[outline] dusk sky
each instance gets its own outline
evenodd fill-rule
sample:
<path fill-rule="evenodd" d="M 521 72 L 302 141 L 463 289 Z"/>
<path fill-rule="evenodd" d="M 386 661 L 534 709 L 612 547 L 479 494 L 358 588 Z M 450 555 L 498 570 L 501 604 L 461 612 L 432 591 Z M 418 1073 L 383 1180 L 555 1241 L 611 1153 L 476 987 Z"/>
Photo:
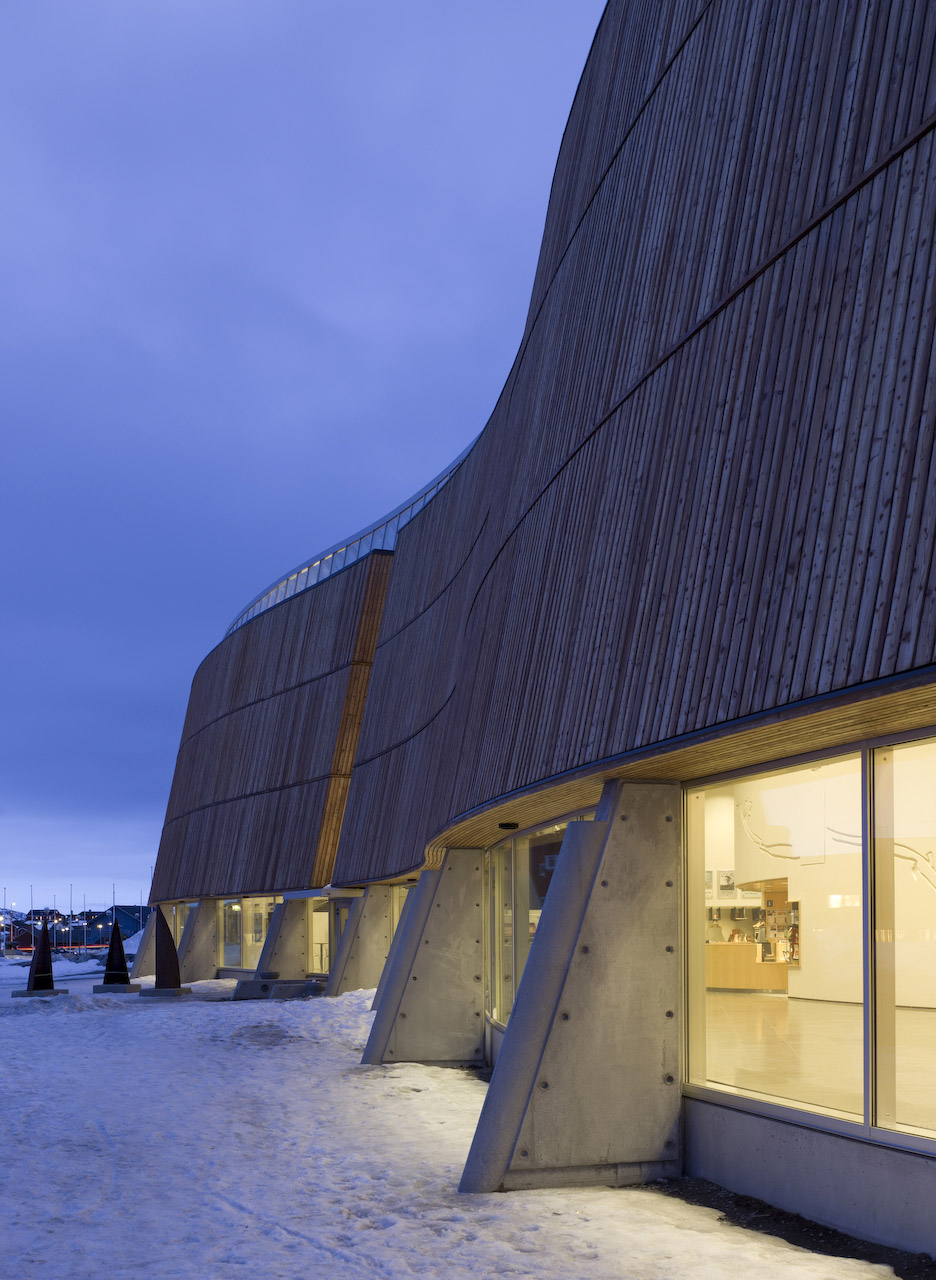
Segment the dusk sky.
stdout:
<path fill-rule="evenodd" d="M 0 10 L 0 278 L 0 401 L 3 425 L 3 722 L 0 782 L 0 892 L 19 907 L 48 904 L 103 905 L 148 894 L 189 687 L 196 668 L 242 606 L 284 571 L 393 508 L 438 472 L 484 427 L 521 339 L 559 140 L 603 5 L 599 0 L 492 0 L 467 6 L 427 0 L 69 0 L 11 0 Z"/>

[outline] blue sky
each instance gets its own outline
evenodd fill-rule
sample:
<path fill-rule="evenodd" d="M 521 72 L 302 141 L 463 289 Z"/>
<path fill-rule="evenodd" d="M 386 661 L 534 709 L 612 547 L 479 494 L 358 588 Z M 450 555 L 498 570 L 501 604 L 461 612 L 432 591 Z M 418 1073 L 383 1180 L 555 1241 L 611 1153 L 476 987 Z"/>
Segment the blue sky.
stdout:
<path fill-rule="evenodd" d="M 484 0 L 468 7 L 425 0 L 194 0 L 11 0 L 0 9 L 0 297 L 0 401 L 5 441 L 0 529 L 3 551 L 3 731 L 0 737 L 0 887 L 10 900 L 76 902 L 136 901 L 149 886 L 191 675 L 240 608 L 280 573 L 392 508 L 444 467 L 481 429 L 497 398 L 521 337 L 560 136 L 603 4 L 596 0 Z"/>

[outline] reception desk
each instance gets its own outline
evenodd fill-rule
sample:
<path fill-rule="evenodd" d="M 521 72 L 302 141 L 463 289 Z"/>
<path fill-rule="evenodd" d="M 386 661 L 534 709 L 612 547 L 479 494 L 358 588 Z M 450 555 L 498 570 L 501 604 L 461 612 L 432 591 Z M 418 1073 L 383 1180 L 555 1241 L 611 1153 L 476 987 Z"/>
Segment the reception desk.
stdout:
<path fill-rule="evenodd" d="M 706 946 L 706 986 L 710 989 L 787 992 L 787 964 L 775 961 L 764 962 L 761 958 L 761 944 L 753 942 L 708 942 Z"/>

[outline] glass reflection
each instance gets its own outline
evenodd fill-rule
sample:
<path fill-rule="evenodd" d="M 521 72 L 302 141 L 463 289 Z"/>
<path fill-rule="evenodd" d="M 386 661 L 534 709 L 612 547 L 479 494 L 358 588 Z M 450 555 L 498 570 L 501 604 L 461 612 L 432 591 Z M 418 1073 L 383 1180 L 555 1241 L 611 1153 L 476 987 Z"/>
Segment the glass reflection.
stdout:
<path fill-rule="evenodd" d="M 221 925 L 222 941 L 222 966 L 227 967 L 241 967 L 241 904 L 239 899 L 230 899 L 221 901 L 220 906 L 222 921 Z"/>
<path fill-rule="evenodd" d="M 936 741 L 931 739 L 874 752 L 875 949 L 877 1090 L 875 1123 L 883 1127 L 936 1136 L 936 1101 L 932 1086 L 936 1064 L 936 786 Z"/>
<path fill-rule="evenodd" d="M 851 1118 L 863 1117 L 862 809 L 860 756 L 759 775 L 687 793 L 687 826 L 689 862 L 690 1081 Z"/>
<path fill-rule="evenodd" d="M 272 896 L 243 899 L 241 912 L 242 944 L 241 967 L 255 970 L 259 964 L 261 954 L 276 903 L 281 900 Z"/>
<path fill-rule="evenodd" d="M 567 823 L 562 822 L 496 846 L 485 855 L 486 937 L 486 1011 L 489 1018 L 500 1026 L 506 1025 L 527 960 L 559 854 Z"/>
<path fill-rule="evenodd" d="M 176 948 L 180 946 L 186 923 L 191 910 L 198 903 L 192 902 L 177 902 L 165 904 L 163 910 L 167 918 Z"/>
<path fill-rule="evenodd" d="M 330 964 L 329 941 L 329 904 L 326 898 L 309 899 L 309 943 L 310 949 L 308 965 L 308 973 L 318 976 L 327 976 Z"/>

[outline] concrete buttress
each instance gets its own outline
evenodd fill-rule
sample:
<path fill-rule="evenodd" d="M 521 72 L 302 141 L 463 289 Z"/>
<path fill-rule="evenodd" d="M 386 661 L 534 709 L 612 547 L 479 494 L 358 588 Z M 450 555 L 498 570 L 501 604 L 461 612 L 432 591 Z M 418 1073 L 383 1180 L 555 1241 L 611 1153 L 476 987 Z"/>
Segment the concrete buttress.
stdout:
<path fill-rule="evenodd" d="M 337 996 L 347 991 L 372 988 L 378 985 L 390 948 L 393 932 L 391 889 L 383 885 L 369 885 L 362 897 L 355 899 L 350 909 L 347 923 L 341 936 L 336 956 L 332 959 L 325 996 Z"/>
<path fill-rule="evenodd" d="M 679 967 L 680 790 L 676 784 L 607 783 L 594 821 L 574 821 L 568 827 L 459 1188 L 471 1192 L 592 1183 L 622 1185 L 680 1174 Z"/>
<path fill-rule="evenodd" d="M 476 849 L 449 849 L 440 870 L 423 871 L 416 887 L 410 891 L 406 912 L 397 931 L 398 940 L 387 966 L 375 1020 L 364 1054 L 363 1063 L 407 1061 L 453 1065 L 480 1064 L 483 1054 L 483 1017 L 481 873 L 481 851 Z"/>
<path fill-rule="evenodd" d="M 216 900 L 206 899 L 193 905 L 187 916 L 178 949 L 180 977 L 182 983 L 213 979 L 217 976 L 219 951 L 218 908 Z"/>

